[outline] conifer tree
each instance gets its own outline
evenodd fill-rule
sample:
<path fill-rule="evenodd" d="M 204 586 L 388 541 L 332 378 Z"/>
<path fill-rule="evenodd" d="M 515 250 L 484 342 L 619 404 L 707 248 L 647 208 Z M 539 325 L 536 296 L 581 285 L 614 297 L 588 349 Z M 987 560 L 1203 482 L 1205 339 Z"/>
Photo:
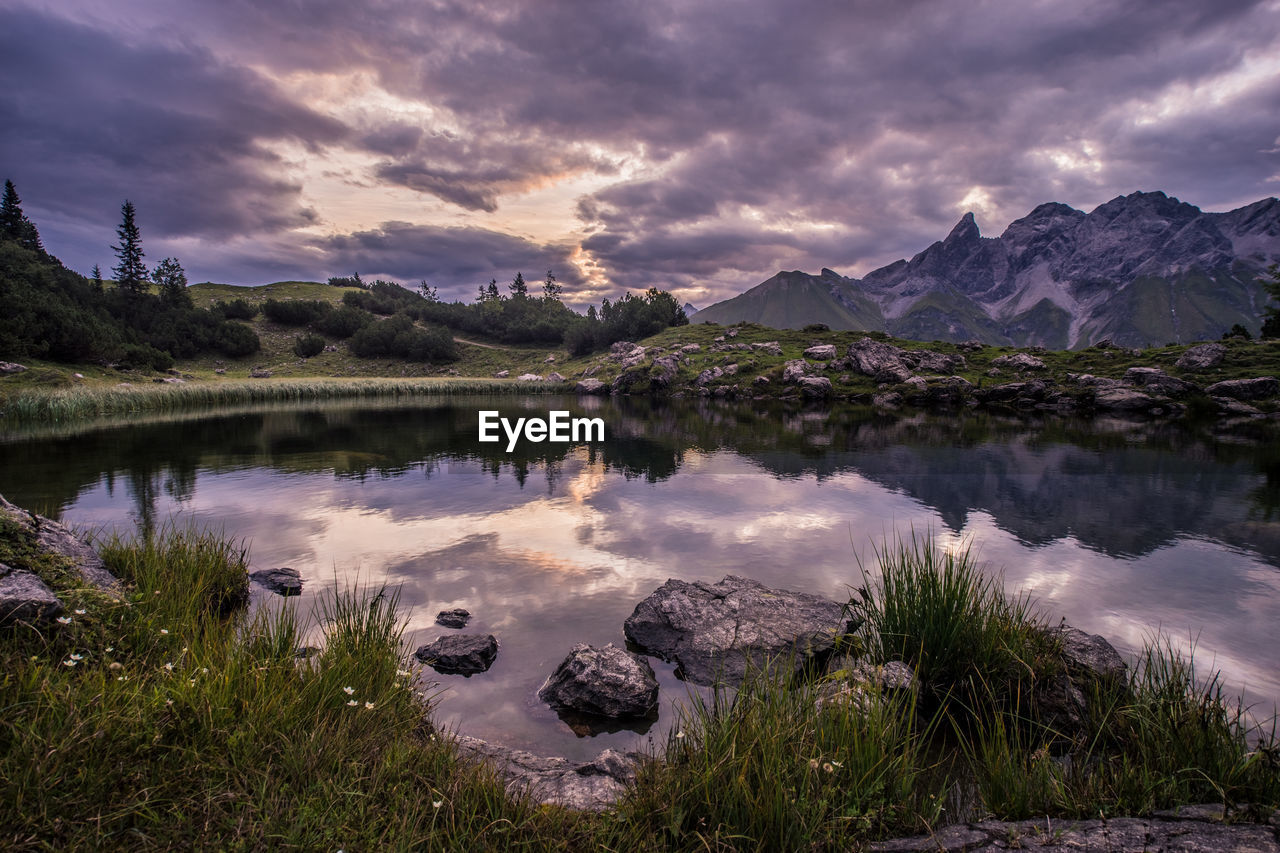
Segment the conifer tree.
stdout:
<path fill-rule="evenodd" d="M 44 254 L 44 250 L 36 227 L 27 218 L 21 208 L 21 201 L 11 180 L 5 180 L 3 199 L 0 203 L 0 233 L 6 238 L 14 240 L 25 248 Z"/>
<path fill-rule="evenodd" d="M 527 296 L 528 290 L 527 284 L 523 278 L 522 273 L 518 272 L 515 278 L 509 288 L 512 295 L 517 297 L 522 296 Z"/>
<path fill-rule="evenodd" d="M 557 281 L 551 270 L 548 270 L 546 276 L 543 286 L 543 298 L 548 301 L 559 300 L 563 287 L 557 283 Z"/>
<path fill-rule="evenodd" d="M 104 289 L 104 283 L 99 265 L 95 263 L 91 271 L 91 280 L 95 292 L 102 293 Z"/>
<path fill-rule="evenodd" d="M 186 275 L 178 259 L 170 257 L 163 260 L 157 265 L 152 274 L 152 280 L 159 286 L 160 296 L 168 304 L 184 307 L 192 307 L 192 300 L 187 290 L 188 282 Z"/>
<path fill-rule="evenodd" d="M 148 273 L 144 263 L 139 230 L 135 222 L 135 209 L 131 202 L 127 200 L 122 205 L 122 221 L 117 231 L 119 244 L 111 246 L 116 252 L 120 262 L 113 270 L 119 288 L 135 294 L 145 292 Z"/>

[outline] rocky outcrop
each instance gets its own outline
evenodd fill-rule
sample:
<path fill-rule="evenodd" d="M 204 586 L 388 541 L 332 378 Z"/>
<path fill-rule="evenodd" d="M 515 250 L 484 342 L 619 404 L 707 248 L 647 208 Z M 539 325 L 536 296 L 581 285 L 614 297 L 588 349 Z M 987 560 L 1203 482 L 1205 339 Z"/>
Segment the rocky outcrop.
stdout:
<path fill-rule="evenodd" d="M 806 376 L 797 381 L 803 397 L 810 399 L 826 399 L 832 395 L 833 387 L 830 379 L 823 377 Z"/>
<path fill-rule="evenodd" d="M 529 796 L 536 802 L 582 811 L 601 811 L 611 807 L 634 781 L 637 767 L 642 758 L 639 754 L 630 754 L 606 749 L 590 762 L 574 762 L 561 757 L 541 757 L 529 752 L 500 746 L 470 736 L 458 735 L 454 739 L 464 757 L 487 764 L 503 778 L 507 789 L 513 796 Z"/>
<path fill-rule="evenodd" d="M 538 691 L 539 697 L 555 709 L 602 717 L 617 718 L 642 718 L 656 715 L 659 686 L 652 667 L 644 658 L 610 644 L 600 648 L 579 642 Z"/>
<path fill-rule="evenodd" d="M 429 644 L 419 647 L 415 652 L 415 657 L 440 672 L 446 674 L 472 675 L 488 670 L 495 659 L 498 651 L 498 643 L 493 635 L 470 634 L 466 635 L 447 635 Z"/>
<path fill-rule="evenodd" d="M 60 601 L 44 582 L 34 573 L 12 569 L 4 564 L 0 564 L 0 626 L 20 622 L 34 623 L 51 621 L 64 611 Z"/>
<path fill-rule="evenodd" d="M 927 835 L 870 843 L 866 849 L 878 853 L 960 853 L 1014 849 L 1034 850 L 1038 853 L 1075 853 L 1079 851 L 1140 851 L 1144 853 L 1207 853 L 1221 851 L 1248 851 L 1252 853 L 1280 853 L 1277 831 L 1273 825 L 1245 824 L 1226 824 L 1191 817 L 1183 818 L 1181 812 L 1171 812 L 1148 818 L 1120 818 L 1085 820 L 1039 819 L 1011 822 L 987 821 L 942 827 Z"/>
<path fill-rule="evenodd" d="M 810 374 L 811 370 L 811 366 L 805 359 L 788 360 L 784 365 L 782 377 L 784 383 L 793 384 L 797 384 L 802 379 Z"/>
<path fill-rule="evenodd" d="M 912 350 L 904 353 L 902 358 L 905 364 L 916 370 L 937 374 L 951 374 L 957 371 L 967 369 L 967 361 L 963 355 L 949 355 L 927 350 Z"/>
<path fill-rule="evenodd" d="M 1025 353 L 1020 352 L 997 357 L 990 362 L 993 366 L 1021 371 L 1041 371 L 1046 369 L 1045 361 Z"/>
<path fill-rule="evenodd" d="M 894 346 L 865 337 L 850 346 L 848 350 L 849 366 L 861 374 L 873 377 L 878 382 L 898 383 L 903 382 L 913 374 L 903 361 L 904 351 Z"/>
<path fill-rule="evenodd" d="M 302 590 L 302 580 L 299 572 L 295 569 L 287 567 L 278 568 L 255 571 L 249 574 L 250 580 L 281 596 L 293 596 L 300 595 Z"/>
<path fill-rule="evenodd" d="M 1176 399 L 1185 397 L 1200 390 L 1195 384 L 1169 375 L 1157 368 L 1145 367 L 1131 367 L 1124 373 L 1124 381 L 1129 384 L 1138 387 L 1155 394 Z"/>
<path fill-rule="evenodd" d="M 755 580 L 729 575 L 715 584 L 670 579 L 637 605 L 624 624 L 625 637 L 641 651 L 677 663 L 682 678 L 699 684 L 740 683 L 749 667 L 762 667 L 769 659 L 786 659 L 786 664 L 798 672 L 811 661 L 824 661 L 834 648 L 837 639 L 850 633 L 856 626 L 841 604 L 813 595 L 769 588 Z"/>
<path fill-rule="evenodd" d="M 811 359 L 817 361 L 830 361 L 836 357 L 836 346 L 832 344 L 823 344 L 809 347 L 802 352 L 805 359 Z"/>
<path fill-rule="evenodd" d="M 36 546 L 41 550 L 67 559 L 88 585 L 104 591 L 118 589 L 119 582 L 106 567 L 98 553 L 59 522 L 27 511 L 9 502 L 0 495 L 0 515 L 9 519 L 34 535 Z"/>
<path fill-rule="evenodd" d="M 1197 371 L 1206 370 L 1218 366 L 1225 357 L 1227 350 L 1224 345 L 1216 343 L 1207 343 L 1188 348 L 1174 364 L 1178 369 L 1189 371 Z"/>
<path fill-rule="evenodd" d="M 1064 661 L 1069 670 L 1085 676 L 1102 680 L 1120 681 L 1127 674 L 1127 665 L 1117 650 L 1102 635 L 1093 635 L 1065 624 L 1046 632 L 1060 642 Z"/>
<path fill-rule="evenodd" d="M 1280 382 L 1274 377 L 1267 376 L 1253 378 L 1222 381 L 1207 386 L 1205 390 L 1209 395 L 1216 397 L 1226 397 L 1238 400 L 1255 400 L 1271 398 L 1280 394 Z"/>
<path fill-rule="evenodd" d="M 464 628 L 470 620 L 471 616 L 470 612 L 465 609 L 458 608 L 440 611 L 436 618 L 436 624 L 451 628 L 458 629 Z"/>
<path fill-rule="evenodd" d="M 579 381 L 576 386 L 577 393 L 587 395 L 603 395 L 609 393 L 609 385 L 599 379 L 593 378 L 587 378 Z"/>

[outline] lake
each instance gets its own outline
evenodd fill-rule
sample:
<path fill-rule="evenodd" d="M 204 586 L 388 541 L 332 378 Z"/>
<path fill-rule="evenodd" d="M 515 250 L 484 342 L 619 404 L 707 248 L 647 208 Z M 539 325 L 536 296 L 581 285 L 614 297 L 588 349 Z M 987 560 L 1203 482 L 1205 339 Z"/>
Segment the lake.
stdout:
<path fill-rule="evenodd" d="M 437 611 L 462 606 L 474 614 L 466 632 L 494 633 L 501 647 L 492 669 L 470 678 L 434 674 L 438 720 L 463 732 L 539 752 L 586 759 L 605 747 L 633 748 L 663 737 L 687 688 L 656 658 L 663 705 L 653 727 L 580 736 L 537 699 L 536 691 L 576 642 L 623 644 L 622 624 L 637 602 L 668 578 L 715 581 L 730 573 L 842 601 L 875 564 L 874 546 L 888 535 L 930 535 L 951 548 L 968 540 L 1010 591 L 1029 590 L 1046 614 L 1107 638 L 1129 656 L 1160 629 L 1180 648 L 1195 646 L 1198 665 L 1221 669 L 1227 686 L 1270 714 L 1280 698 L 1280 445 L 1263 437 L 1216 438 L 1171 424 L 1052 420 L 1039 423 L 970 413 L 892 418 L 858 407 L 792 411 L 777 404 L 510 396 L 343 404 L 253 406 L 212 413 L 108 419 L 80 426 L 11 430 L 0 437 L 0 492 L 17 504 L 83 528 L 129 533 L 175 520 L 213 526 L 251 542 L 252 568 L 294 567 L 304 576 L 304 595 L 290 601 L 306 611 L 326 585 L 355 582 L 399 587 L 411 649 L 449 631 L 433 624 Z M 479 443 L 476 426 L 480 409 L 498 409 L 505 418 L 543 416 L 552 408 L 605 420 L 606 441 L 591 444 Z M 282 600 L 255 588 L 255 606 L 281 606 Z"/>

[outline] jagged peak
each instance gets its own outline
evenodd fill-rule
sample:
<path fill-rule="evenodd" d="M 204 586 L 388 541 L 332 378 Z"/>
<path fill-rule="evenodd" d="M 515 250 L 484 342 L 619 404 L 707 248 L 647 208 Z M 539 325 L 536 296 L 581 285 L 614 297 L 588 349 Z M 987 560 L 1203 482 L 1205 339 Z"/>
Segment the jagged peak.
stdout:
<path fill-rule="evenodd" d="M 823 267 L 820 272 L 820 277 L 826 279 L 834 278 L 835 279 L 841 279 L 844 277 L 829 268 Z"/>
<path fill-rule="evenodd" d="M 1189 215 L 1200 215 L 1200 208 L 1168 195 L 1162 191 L 1138 191 L 1125 195 L 1117 196 L 1091 211 L 1090 216 L 1101 214 L 1105 216 L 1128 211 L 1145 209 L 1158 210 L 1167 213 L 1179 212 Z"/>
<path fill-rule="evenodd" d="M 975 239 L 981 235 L 975 220 L 974 214 L 970 211 L 965 213 L 942 243 L 947 244 Z"/>

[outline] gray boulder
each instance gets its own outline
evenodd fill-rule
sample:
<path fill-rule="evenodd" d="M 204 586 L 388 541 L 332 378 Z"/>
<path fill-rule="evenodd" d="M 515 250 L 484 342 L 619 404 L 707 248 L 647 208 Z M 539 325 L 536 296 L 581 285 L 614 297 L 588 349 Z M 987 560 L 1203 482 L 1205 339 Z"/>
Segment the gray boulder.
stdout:
<path fill-rule="evenodd" d="M 818 377 L 808 376 L 800 379 L 798 383 L 803 396 L 812 399 L 824 399 L 831 396 L 833 388 L 831 381 L 825 377 Z"/>
<path fill-rule="evenodd" d="M 1189 371 L 1197 371 L 1209 369 L 1215 367 L 1221 363 L 1226 354 L 1227 350 L 1224 345 L 1216 343 L 1207 343 L 1188 348 L 1175 363 L 1176 368 Z"/>
<path fill-rule="evenodd" d="M 1122 388 L 1110 388 L 1098 392 L 1094 399 L 1094 407 L 1103 411 L 1124 412 L 1145 412 L 1159 405 L 1159 401 L 1144 393 L 1135 390 Z"/>
<path fill-rule="evenodd" d="M 787 361 L 784 365 L 782 380 L 786 383 L 791 384 L 799 383 L 802 378 L 809 375 L 811 368 L 808 362 L 803 359 Z"/>
<path fill-rule="evenodd" d="M 16 363 L 0 361 L 0 375 L 16 374 L 27 370 L 26 366 Z"/>
<path fill-rule="evenodd" d="M 117 590 L 120 584 L 107 568 L 95 549 L 75 536 L 70 530 L 60 523 L 27 511 L 9 502 L 0 495 L 0 515 L 35 534 L 36 543 L 40 550 L 68 559 L 87 583 L 101 590 Z"/>
<path fill-rule="evenodd" d="M 63 612 L 62 604 L 44 582 L 34 573 L 11 569 L 8 565 L 0 564 L 0 625 L 7 625 L 16 622 L 49 622 Z"/>
<path fill-rule="evenodd" d="M 576 386 L 577 393 L 588 395 L 600 395 L 609 393 L 609 385 L 599 379 L 593 378 L 586 378 L 578 382 Z"/>
<path fill-rule="evenodd" d="M 529 796 L 536 802 L 581 811 L 600 811 L 611 807 L 634 781 L 640 756 L 606 749 L 589 762 L 574 762 L 562 757 L 542 757 L 526 751 L 509 748 L 464 735 L 456 735 L 455 740 L 465 758 L 486 764 L 498 773 L 513 796 Z"/>
<path fill-rule="evenodd" d="M 679 352 L 686 354 L 693 354 L 701 351 L 701 346 L 696 343 L 689 343 L 679 348 Z"/>
<path fill-rule="evenodd" d="M 598 648 L 579 642 L 538 691 L 539 697 L 556 709 L 603 717 L 618 718 L 648 717 L 656 714 L 659 686 L 652 668 L 644 658 L 611 644 Z"/>
<path fill-rule="evenodd" d="M 1000 356 L 992 360 L 991 364 L 996 367 L 1012 369 L 1023 371 L 1038 371 L 1047 369 L 1045 363 L 1040 359 L 1025 353 L 1020 352 L 1008 355 Z"/>
<path fill-rule="evenodd" d="M 460 608 L 453 608 L 455 609 L 446 610 L 439 612 L 436 618 L 436 623 L 445 627 L 460 629 L 466 626 L 471 617 L 470 611 Z"/>
<path fill-rule="evenodd" d="M 903 360 L 907 365 L 917 370 L 940 374 L 951 374 L 959 370 L 967 369 L 967 361 L 963 355 L 949 355 L 927 350 L 912 350 L 904 353 Z"/>
<path fill-rule="evenodd" d="M 724 375 L 724 371 L 721 367 L 717 366 L 702 371 L 694 381 L 694 384 L 700 387 L 708 384 Z"/>
<path fill-rule="evenodd" d="M 551 372 L 547 377 L 547 381 L 557 383 L 564 382 L 565 378 L 560 373 L 556 372 Z"/>
<path fill-rule="evenodd" d="M 495 659 L 498 651 L 497 639 L 492 635 L 469 634 L 465 635 L 447 635 L 429 644 L 419 647 L 414 656 L 443 674 L 459 674 L 468 676 L 488 670 Z"/>
<path fill-rule="evenodd" d="M 253 368 L 249 374 L 250 378 L 272 378 L 272 371 L 262 368 Z"/>
<path fill-rule="evenodd" d="M 530 373 L 524 373 L 517 377 L 517 381 L 544 381 L 544 379 L 541 375 Z"/>
<path fill-rule="evenodd" d="M 1195 384 L 1169 375 L 1157 368 L 1145 367 L 1133 367 L 1126 370 L 1123 380 L 1131 385 L 1143 388 L 1148 391 L 1159 395 L 1174 398 L 1184 397 L 1199 390 Z"/>
<path fill-rule="evenodd" d="M 299 572 L 295 569 L 287 567 L 282 567 L 251 572 L 249 576 L 250 580 L 282 596 L 291 596 L 300 595 L 302 590 L 302 580 Z"/>
<path fill-rule="evenodd" d="M 509 378 L 509 370 L 504 369 L 495 373 L 495 378 Z"/>
<path fill-rule="evenodd" d="M 788 657 L 783 663 L 800 672 L 810 659 L 824 660 L 834 648 L 836 640 L 857 628 L 841 604 L 813 595 L 769 588 L 755 580 L 729 575 L 714 584 L 670 579 L 637 605 L 623 625 L 626 638 L 643 652 L 677 663 L 685 680 L 706 685 L 717 681 L 739 684 L 750 666 L 763 666 L 767 660 Z"/>
<path fill-rule="evenodd" d="M 850 346 L 848 350 L 848 363 L 851 368 L 864 375 L 871 376 L 878 382 L 902 383 L 913 374 L 903 360 L 904 351 L 894 346 L 865 337 Z"/>
<path fill-rule="evenodd" d="M 779 342 L 774 341 L 750 344 L 751 349 L 760 351 L 775 356 L 781 356 L 782 352 Z"/>
<path fill-rule="evenodd" d="M 1046 633 L 1060 641 L 1064 660 L 1070 670 L 1102 680 L 1113 680 L 1122 679 L 1127 671 L 1127 665 L 1117 650 L 1103 636 L 1090 634 L 1065 624 L 1050 630 Z"/>
<path fill-rule="evenodd" d="M 836 357 L 836 347 L 832 344 L 813 345 L 803 351 L 803 355 L 806 359 L 810 359 L 818 361 L 830 361 Z"/>
<path fill-rule="evenodd" d="M 649 372 L 650 389 L 661 390 L 669 387 L 678 375 L 680 363 L 679 355 L 669 355 L 655 358 Z"/>
<path fill-rule="evenodd" d="M 1266 376 L 1247 379 L 1229 380 L 1215 383 L 1210 385 L 1205 389 L 1208 394 L 1215 397 L 1226 397 L 1239 400 L 1253 400 L 1264 399 L 1277 396 L 1280 392 L 1280 384 L 1275 377 Z"/>

